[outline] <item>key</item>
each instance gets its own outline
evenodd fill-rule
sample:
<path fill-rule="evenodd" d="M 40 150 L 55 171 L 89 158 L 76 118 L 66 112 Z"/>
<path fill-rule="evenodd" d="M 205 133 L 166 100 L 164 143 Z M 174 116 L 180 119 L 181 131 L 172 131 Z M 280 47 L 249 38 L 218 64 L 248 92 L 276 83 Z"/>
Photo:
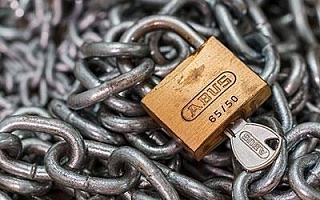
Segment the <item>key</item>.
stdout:
<path fill-rule="evenodd" d="M 184 148 L 198 160 L 212 150 L 227 138 L 226 133 L 231 140 L 234 152 L 240 163 L 248 170 L 253 171 L 269 165 L 279 152 L 280 146 L 273 149 L 265 141 L 272 139 L 277 139 L 280 145 L 280 136 L 273 131 L 261 125 L 249 123 L 245 125 L 244 121 L 239 119 L 249 117 L 271 94 L 271 90 L 267 83 L 264 81 L 241 61 L 229 50 L 213 37 L 210 37 L 204 44 L 185 60 L 181 63 L 169 74 L 152 90 L 142 99 L 141 103 L 151 117 L 168 133 L 182 141 Z M 255 149 L 260 145 L 261 147 L 260 151 L 268 150 L 269 154 L 266 158 L 260 158 Z M 242 134 L 243 130 L 238 128 L 242 126 L 246 134 Z M 250 141 L 243 140 L 250 137 Z"/>
<path fill-rule="evenodd" d="M 266 126 L 254 123 L 248 123 L 243 119 L 239 119 L 234 123 L 227 128 L 224 132 L 229 138 L 231 142 L 231 147 L 233 151 L 234 155 L 241 165 L 247 170 L 252 172 L 263 169 L 269 165 L 275 160 L 279 153 L 282 142 L 280 135 L 273 131 L 273 130 Z"/>

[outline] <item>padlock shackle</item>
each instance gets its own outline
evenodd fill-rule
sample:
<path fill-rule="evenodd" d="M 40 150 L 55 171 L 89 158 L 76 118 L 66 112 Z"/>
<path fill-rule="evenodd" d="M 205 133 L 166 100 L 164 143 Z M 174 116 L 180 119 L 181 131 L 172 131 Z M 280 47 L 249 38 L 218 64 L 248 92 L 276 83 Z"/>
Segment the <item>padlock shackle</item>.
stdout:
<path fill-rule="evenodd" d="M 145 35 L 150 32 L 158 30 L 170 30 L 177 33 L 189 43 L 193 48 L 198 49 L 204 43 L 205 39 L 198 34 L 193 28 L 182 21 L 175 17 L 160 15 L 154 15 L 152 16 L 143 18 L 136 23 L 129 29 L 124 33 L 120 40 L 122 42 L 136 42 Z"/>

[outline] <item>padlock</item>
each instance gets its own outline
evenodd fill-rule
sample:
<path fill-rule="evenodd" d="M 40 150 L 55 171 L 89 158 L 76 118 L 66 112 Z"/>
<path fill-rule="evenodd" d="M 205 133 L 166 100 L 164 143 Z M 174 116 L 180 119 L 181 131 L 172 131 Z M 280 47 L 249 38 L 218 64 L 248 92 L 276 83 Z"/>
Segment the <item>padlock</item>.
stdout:
<path fill-rule="evenodd" d="M 181 140 L 187 150 L 198 160 L 199 160 L 223 141 L 227 137 L 223 133 L 230 124 L 241 118 L 245 118 L 249 116 L 271 95 L 271 91 L 267 83 L 263 80 L 242 62 L 229 50 L 214 37 L 210 37 L 204 44 L 178 66 L 168 75 L 150 92 L 142 99 L 142 104 L 149 114 L 158 123 L 169 133 Z M 257 158 L 262 157 L 259 153 L 264 153 L 268 150 L 251 134 L 243 134 L 242 142 L 246 141 L 245 145 L 257 155 Z"/>

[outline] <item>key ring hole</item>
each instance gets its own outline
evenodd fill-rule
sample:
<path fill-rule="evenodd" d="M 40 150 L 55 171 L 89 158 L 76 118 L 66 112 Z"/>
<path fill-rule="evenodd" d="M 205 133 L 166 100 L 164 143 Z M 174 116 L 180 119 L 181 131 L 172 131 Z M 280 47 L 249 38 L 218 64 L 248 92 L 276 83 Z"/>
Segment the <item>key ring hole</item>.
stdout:
<path fill-rule="evenodd" d="M 280 143 L 280 140 L 278 139 L 268 139 L 266 140 L 265 141 L 265 142 L 269 147 L 275 151 L 278 147 Z"/>

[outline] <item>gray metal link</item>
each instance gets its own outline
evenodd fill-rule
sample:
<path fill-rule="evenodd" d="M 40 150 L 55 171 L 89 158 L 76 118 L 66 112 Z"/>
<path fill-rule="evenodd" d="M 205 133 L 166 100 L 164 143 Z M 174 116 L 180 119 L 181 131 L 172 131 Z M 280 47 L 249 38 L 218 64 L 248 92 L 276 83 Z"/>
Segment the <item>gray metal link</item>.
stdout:
<path fill-rule="evenodd" d="M 311 154 L 301 157 L 299 157 L 292 165 L 289 170 L 289 181 L 290 185 L 295 192 L 297 193 L 300 198 L 305 199 L 319 199 L 320 195 L 320 192 L 316 189 L 310 186 L 303 177 L 305 172 L 304 170 L 309 168 L 317 163 L 319 163 L 319 154 Z M 316 174 L 311 174 L 316 177 L 316 182 L 312 184 L 315 184 L 316 188 L 320 181 Z M 313 172 L 312 170 L 311 173 Z"/>
<path fill-rule="evenodd" d="M 79 174 L 73 171 L 65 169 L 61 166 L 59 161 L 65 152 L 66 148 L 66 143 L 59 142 L 52 146 L 46 155 L 45 159 L 45 163 L 46 169 L 48 173 L 57 183 L 73 188 L 95 193 L 106 194 L 119 194 L 124 192 L 128 190 L 135 185 L 139 178 L 139 174 L 136 169 L 129 165 L 125 169 L 126 173 L 120 177 L 107 179 L 107 178 L 92 177 L 84 175 Z M 89 141 L 85 144 L 88 150 L 88 156 L 93 156 L 97 157 L 101 159 L 108 159 L 113 150 L 115 152 L 115 148 L 102 143 L 97 143 Z"/>
<path fill-rule="evenodd" d="M 128 0 L 115 1 L 93 0 L 44 1 L 40 0 L 0 0 L 0 195 L 0 199 L 9 200 L 31 199 L 38 200 L 69 199 L 86 200 L 123 199 L 127 200 L 144 199 L 233 199 L 302 200 L 320 199 L 320 100 L 320 0 L 285 0 L 281 1 L 263 0 Z M 280 154 L 271 166 L 254 173 L 245 172 L 232 153 L 229 141 L 225 141 L 198 162 L 182 148 L 182 142 L 166 133 L 145 111 L 140 102 L 141 98 L 151 90 L 180 63 L 196 50 L 212 35 L 219 40 L 272 87 L 272 97 L 247 120 L 268 126 L 283 137 Z"/>
<path fill-rule="evenodd" d="M 157 166 L 144 155 L 140 152 L 132 148 L 128 147 L 121 147 L 114 151 L 111 155 L 109 159 L 108 169 L 111 175 L 118 175 L 120 166 L 127 163 L 133 166 L 143 174 L 146 178 L 155 188 L 163 199 L 171 199 L 173 200 L 180 199 L 176 191 L 173 187 L 168 181 Z"/>

